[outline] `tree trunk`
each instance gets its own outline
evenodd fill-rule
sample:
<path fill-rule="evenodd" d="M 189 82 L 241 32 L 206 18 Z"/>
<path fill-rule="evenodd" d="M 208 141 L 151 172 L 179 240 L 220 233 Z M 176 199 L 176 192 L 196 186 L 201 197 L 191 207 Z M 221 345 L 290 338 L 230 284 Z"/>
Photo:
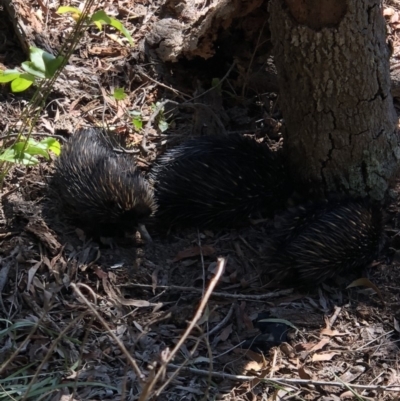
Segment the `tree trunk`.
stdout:
<path fill-rule="evenodd" d="M 342 192 L 382 199 L 386 192 L 391 179 L 397 171 L 400 151 L 396 124 L 397 119 L 390 90 L 389 51 L 386 41 L 385 22 L 382 13 L 382 7 L 379 0 L 270 0 L 270 27 L 280 88 L 280 103 L 286 124 L 284 147 L 292 174 L 300 188 L 306 188 L 312 193 Z"/>

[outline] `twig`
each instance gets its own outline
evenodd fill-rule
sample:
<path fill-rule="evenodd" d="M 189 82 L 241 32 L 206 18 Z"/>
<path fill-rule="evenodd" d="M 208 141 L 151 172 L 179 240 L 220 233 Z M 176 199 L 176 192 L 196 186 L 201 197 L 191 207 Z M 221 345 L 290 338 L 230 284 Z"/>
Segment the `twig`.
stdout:
<path fill-rule="evenodd" d="M 188 98 L 189 96 L 177 90 L 172 87 L 166 85 L 156 80 L 148 75 L 140 69 L 139 68 L 137 72 L 141 75 L 145 77 L 152 82 L 162 87 L 171 91 L 178 96 L 184 98 Z"/>
<path fill-rule="evenodd" d="M 228 312 L 221 322 L 208 332 L 207 335 L 208 336 L 212 335 L 214 333 L 220 329 L 225 326 L 225 325 L 230 319 L 232 315 L 234 307 L 234 304 L 232 304 Z"/>
<path fill-rule="evenodd" d="M 236 60 L 235 59 L 227 72 L 221 80 L 219 80 L 218 84 L 205 91 L 198 95 L 190 99 L 189 102 L 191 102 L 196 99 L 197 99 L 214 90 L 224 82 L 228 77 L 236 64 Z"/>
<path fill-rule="evenodd" d="M 335 306 L 334 309 L 335 309 L 334 313 L 330 319 L 329 320 L 329 329 L 331 329 L 331 328 L 335 322 L 340 313 L 342 308 L 337 306 Z"/>
<path fill-rule="evenodd" d="M 56 138 L 62 141 L 62 142 L 66 142 L 67 140 L 67 139 L 60 135 L 53 134 L 49 133 L 33 133 L 32 135 L 33 137 L 37 136 L 41 136 L 46 137 Z M 13 137 L 17 137 L 21 134 L 17 133 L 7 133 L 9 134 L 2 135 L 0 136 L 0 140 L 9 138 Z"/>
<path fill-rule="evenodd" d="M 181 347 L 188 337 L 195 326 L 202 316 L 208 301 L 214 289 L 223 273 L 225 266 L 226 262 L 225 258 L 218 258 L 218 264 L 215 275 L 211 281 L 205 293 L 197 310 L 195 315 L 188 326 L 184 333 L 170 353 L 166 355 L 165 359 L 152 380 L 148 382 L 143 391 L 138 401 L 143 401 L 147 399 L 151 394 L 154 387 L 161 377 L 165 375 L 168 366 L 170 362 L 175 356 Z"/>
<path fill-rule="evenodd" d="M 395 330 L 391 330 L 387 332 L 386 332 L 380 336 L 372 340 L 360 347 L 355 350 L 354 351 L 354 352 L 358 352 L 363 349 L 364 349 L 370 345 L 371 344 L 382 338 L 391 334 L 394 333 Z"/>
<path fill-rule="evenodd" d="M 239 381 L 250 381 L 255 379 L 276 384 L 296 384 L 303 385 L 326 386 L 331 386 L 344 388 L 348 387 L 367 390 L 374 390 L 382 392 L 385 391 L 389 391 L 400 392 L 400 384 L 396 385 L 383 386 L 375 385 L 369 385 L 351 384 L 343 382 L 318 381 L 302 379 L 296 379 L 274 378 L 265 379 L 255 376 L 236 375 L 218 372 L 210 372 L 206 370 L 180 366 L 173 364 L 169 364 L 169 367 L 175 369 L 180 369 L 189 373 L 196 374 L 203 376 L 207 376 L 211 374 L 214 378 L 218 378 Z"/>
<path fill-rule="evenodd" d="M 140 379 L 144 379 L 144 374 L 140 370 L 136 362 L 132 357 L 128 351 L 125 346 L 121 341 L 114 333 L 114 332 L 103 318 L 93 306 L 86 298 L 79 289 L 75 283 L 71 283 L 71 286 L 78 295 L 84 302 L 89 308 L 92 312 L 99 320 L 117 344 L 126 357 L 130 363 L 135 373 Z"/>
<path fill-rule="evenodd" d="M 259 295 L 233 294 L 229 293 L 219 292 L 213 292 L 210 296 L 232 299 L 241 299 L 257 301 L 289 295 L 293 292 L 293 289 L 286 289 Z M 181 286 L 157 286 L 158 289 L 174 291 L 183 291 L 190 292 L 201 293 L 204 291 L 198 288 Z M 153 289 L 153 285 L 143 284 L 138 284 L 130 283 L 128 284 L 124 284 L 118 285 L 121 287 L 134 288 Z"/>

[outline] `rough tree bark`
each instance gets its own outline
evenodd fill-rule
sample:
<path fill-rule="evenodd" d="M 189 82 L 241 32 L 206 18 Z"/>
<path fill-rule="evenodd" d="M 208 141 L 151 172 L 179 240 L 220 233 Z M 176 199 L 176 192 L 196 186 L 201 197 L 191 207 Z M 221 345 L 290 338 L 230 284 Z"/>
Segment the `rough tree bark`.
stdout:
<path fill-rule="evenodd" d="M 382 199 L 388 188 L 388 184 L 397 171 L 400 154 L 399 141 L 396 126 L 397 119 L 390 90 L 389 51 L 386 41 L 385 22 L 382 13 L 382 6 L 380 0 L 270 0 L 270 27 L 280 88 L 280 103 L 286 124 L 285 149 L 292 173 L 301 187 L 318 194 L 338 191 Z"/>

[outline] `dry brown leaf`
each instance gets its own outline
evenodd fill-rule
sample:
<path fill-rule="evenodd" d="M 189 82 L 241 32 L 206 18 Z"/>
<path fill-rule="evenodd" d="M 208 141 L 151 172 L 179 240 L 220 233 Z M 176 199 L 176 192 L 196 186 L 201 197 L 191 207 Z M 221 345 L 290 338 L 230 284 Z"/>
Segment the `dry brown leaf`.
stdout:
<path fill-rule="evenodd" d="M 225 341 L 227 340 L 229 336 L 232 332 L 232 324 L 230 324 L 224 328 L 221 333 L 219 337 L 220 337 L 220 340 Z"/>
<path fill-rule="evenodd" d="M 313 362 L 322 361 L 327 361 L 331 360 L 334 356 L 338 354 L 337 352 L 329 352 L 327 353 L 315 354 L 312 356 L 312 360 Z"/>
<path fill-rule="evenodd" d="M 304 366 L 298 368 L 299 377 L 302 379 L 306 380 L 310 380 L 311 379 L 311 375 L 307 372 Z"/>
<path fill-rule="evenodd" d="M 394 320 L 394 327 L 397 332 L 400 333 L 400 327 L 399 322 L 395 317 Z"/>
<path fill-rule="evenodd" d="M 286 343 L 282 343 L 279 348 L 284 354 L 290 358 L 294 358 L 296 357 L 296 353 L 294 349 L 290 344 Z"/>
<path fill-rule="evenodd" d="M 360 375 L 364 373 L 366 369 L 366 367 L 361 365 L 356 365 L 358 366 L 353 366 L 349 369 L 342 375 L 340 376 L 340 380 L 344 381 L 342 382 L 350 383 L 357 379 Z"/>
<path fill-rule="evenodd" d="M 261 371 L 264 367 L 263 363 L 261 363 L 254 361 L 250 361 L 245 365 L 244 369 L 248 371 L 251 370 L 257 372 Z"/>
<path fill-rule="evenodd" d="M 366 278 L 362 278 L 355 280 L 345 288 L 353 288 L 351 287 L 361 286 L 373 289 L 375 291 L 382 301 L 384 304 L 384 300 L 382 295 L 380 291 L 377 286 L 368 279 Z"/>
<path fill-rule="evenodd" d="M 95 274 L 97 274 L 95 275 L 101 279 L 106 279 L 108 278 L 108 274 L 102 270 L 103 269 L 97 267 L 93 269 Z"/>
<path fill-rule="evenodd" d="M 152 279 L 152 286 L 153 294 L 155 294 L 155 291 L 157 287 L 158 279 L 158 275 L 159 269 L 155 269 L 152 273 L 151 277 Z"/>
<path fill-rule="evenodd" d="M 322 349 L 325 345 L 329 344 L 330 340 L 331 339 L 323 338 L 322 340 L 311 348 L 310 351 L 317 351 Z"/>
<path fill-rule="evenodd" d="M 179 252 L 173 260 L 173 262 L 176 262 L 181 260 L 193 257 L 198 256 L 203 253 L 203 256 L 208 256 L 214 254 L 215 254 L 215 250 L 212 246 L 204 245 L 200 248 L 199 246 L 194 246 L 190 248 L 187 248 Z"/>
<path fill-rule="evenodd" d="M 296 344 L 294 348 L 295 348 L 296 352 L 307 351 L 309 351 L 317 344 L 313 343 L 298 343 L 300 344 Z"/>
<path fill-rule="evenodd" d="M 321 334 L 326 335 L 332 337 L 337 336 L 341 336 L 346 334 L 344 333 L 340 333 L 339 331 L 326 328 L 325 328 L 321 330 Z"/>
<path fill-rule="evenodd" d="M 340 399 L 354 399 L 354 393 L 351 391 L 349 390 L 344 392 L 340 395 Z"/>

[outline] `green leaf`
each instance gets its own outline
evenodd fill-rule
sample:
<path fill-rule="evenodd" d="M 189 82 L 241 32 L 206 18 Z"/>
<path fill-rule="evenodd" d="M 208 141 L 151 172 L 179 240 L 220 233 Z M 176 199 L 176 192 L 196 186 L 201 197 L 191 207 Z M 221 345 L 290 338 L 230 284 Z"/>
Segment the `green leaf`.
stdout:
<path fill-rule="evenodd" d="M 91 21 L 100 23 L 101 24 L 110 24 L 111 20 L 109 16 L 106 14 L 104 10 L 99 10 L 92 15 L 91 20 Z"/>
<path fill-rule="evenodd" d="M 58 56 L 53 59 L 46 62 L 46 74 L 47 78 L 49 78 L 53 77 L 58 68 L 59 68 L 64 61 L 64 57 L 62 56 Z"/>
<path fill-rule="evenodd" d="M 41 49 L 34 47 L 30 47 L 30 59 L 36 69 L 40 71 L 45 72 L 46 70 L 46 62 L 47 62 L 55 58 L 52 54 L 48 53 Z"/>
<path fill-rule="evenodd" d="M 74 7 L 68 6 L 62 6 L 58 8 L 56 12 L 59 14 L 68 13 L 68 12 L 75 13 L 79 15 L 83 14 L 82 13 L 79 9 Z"/>
<path fill-rule="evenodd" d="M 47 160 L 49 157 L 48 152 L 37 142 L 31 138 L 26 142 L 19 142 L 14 145 L 13 146 L 14 149 L 18 159 L 22 159 L 26 156 L 33 156 L 40 155 L 46 158 Z"/>
<path fill-rule="evenodd" d="M 48 138 L 46 138 L 40 141 L 40 144 L 46 146 L 46 149 L 51 151 L 59 157 L 61 149 L 60 142 L 54 138 L 50 137 Z"/>
<path fill-rule="evenodd" d="M 94 25 L 95 24 L 99 31 L 100 30 L 101 32 L 102 28 L 102 24 L 101 23 L 97 21 L 93 21 Z"/>
<path fill-rule="evenodd" d="M 133 118 L 132 117 L 132 122 L 135 129 L 135 130 L 139 131 L 142 129 L 143 125 L 143 123 L 141 113 L 140 111 L 133 111 L 130 113 Z"/>
<path fill-rule="evenodd" d="M 111 20 L 111 21 L 110 25 L 112 26 L 122 33 L 128 40 L 131 45 L 132 47 L 134 43 L 134 42 L 132 37 L 129 32 L 123 25 L 120 21 L 114 18 L 110 18 Z"/>
<path fill-rule="evenodd" d="M 47 78 L 46 77 L 45 73 L 42 71 L 37 69 L 35 65 L 30 61 L 26 61 L 22 63 L 21 66 L 23 69 L 25 71 L 36 77 L 43 79 Z"/>
<path fill-rule="evenodd" d="M 35 81 L 35 77 L 30 74 L 26 73 L 22 73 L 19 78 L 14 79 L 11 83 L 11 89 L 13 93 L 21 92 L 29 88 Z"/>
<path fill-rule="evenodd" d="M 99 10 L 92 15 L 91 20 L 91 21 L 95 23 L 97 27 L 101 30 L 101 25 L 105 24 L 113 26 L 116 29 L 124 35 L 132 46 L 134 43 L 133 39 L 129 32 L 128 31 L 119 20 L 116 19 L 107 15 L 104 10 Z"/>
<path fill-rule="evenodd" d="M 38 76 L 41 78 L 51 78 L 54 74 L 57 69 L 62 63 L 64 61 L 64 57 L 60 56 L 55 57 L 55 56 L 43 50 L 34 47 L 30 47 L 30 62 L 26 62 L 22 63 L 22 68 L 33 75 Z"/>
<path fill-rule="evenodd" d="M 123 88 L 117 88 L 114 90 L 113 97 L 117 100 L 124 100 L 126 97 L 127 96 Z"/>
<path fill-rule="evenodd" d="M 219 93 L 221 93 L 222 92 L 221 83 L 220 79 L 218 78 L 213 78 L 211 84 L 214 89 Z"/>
<path fill-rule="evenodd" d="M 17 78 L 21 75 L 21 72 L 20 72 L 16 70 L 3 70 L 5 71 L 0 71 L 0 83 L 6 83 L 12 81 Z"/>
<path fill-rule="evenodd" d="M 158 123 L 158 128 L 159 128 L 161 132 L 163 132 L 167 130 L 169 125 L 168 124 L 164 119 L 160 119 L 160 121 Z"/>
<path fill-rule="evenodd" d="M 16 144 L 11 147 L 6 149 L 1 155 L 0 153 L 0 160 L 5 161 L 12 163 L 20 163 L 26 165 L 33 165 L 38 164 L 39 160 L 33 156 L 24 152 L 23 154 L 21 145 L 23 145 L 22 141 L 21 143 Z"/>
<path fill-rule="evenodd" d="M 15 152 L 11 147 L 6 149 L 0 154 L 0 160 L 3 161 L 13 163 L 17 162 L 16 161 L 16 157 Z"/>

